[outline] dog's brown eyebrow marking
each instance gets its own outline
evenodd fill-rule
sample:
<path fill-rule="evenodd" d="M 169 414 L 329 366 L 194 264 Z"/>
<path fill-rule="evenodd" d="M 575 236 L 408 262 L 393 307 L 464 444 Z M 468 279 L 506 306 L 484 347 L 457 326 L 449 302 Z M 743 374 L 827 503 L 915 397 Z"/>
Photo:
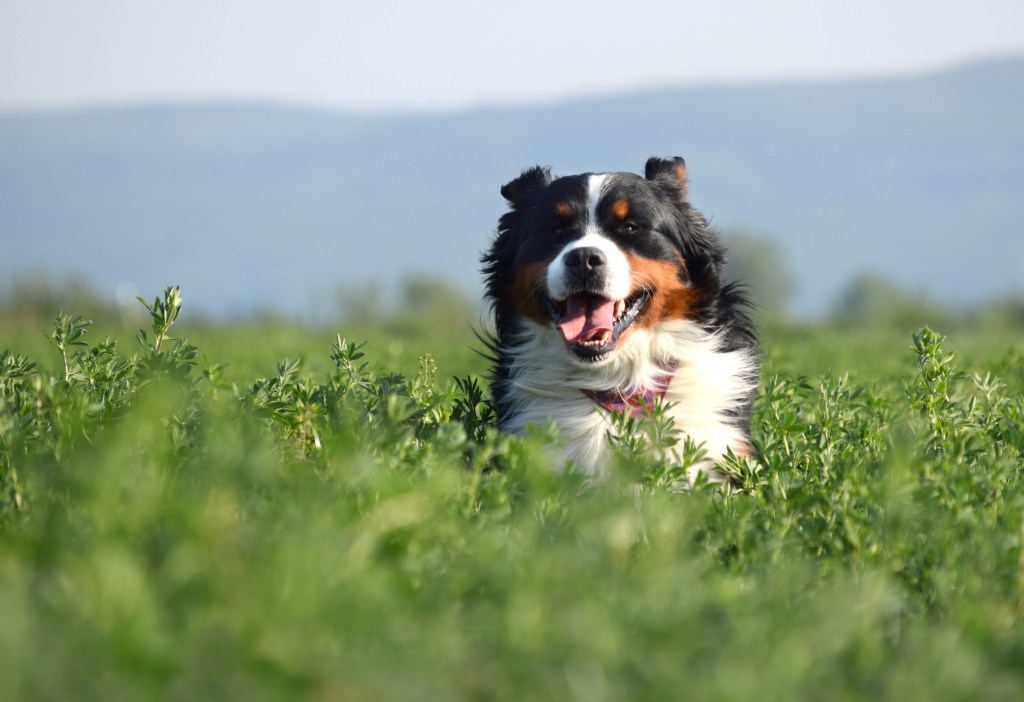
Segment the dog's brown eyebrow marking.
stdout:
<path fill-rule="evenodd" d="M 572 208 L 570 204 L 566 202 L 562 201 L 554 204 L 554 210 L 555 214 L 559 216 L 564 218 L 568 218 L 572 213 Z"/>
<path fill-rule="evenodd" d="M 625 220 L 630 211 L 630 202 L 625 198 L 621 198 L 612 203 L 611 212 L 614 217 L 619 220 Z"/>

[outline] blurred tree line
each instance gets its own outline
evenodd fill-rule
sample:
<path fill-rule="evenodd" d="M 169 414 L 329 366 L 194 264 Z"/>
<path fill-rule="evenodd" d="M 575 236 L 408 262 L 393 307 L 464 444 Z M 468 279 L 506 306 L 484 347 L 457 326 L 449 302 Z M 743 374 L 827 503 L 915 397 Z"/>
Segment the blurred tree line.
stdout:
<path fill-rule="evenodd" d="M 961 309 L 952 309 L 933 300 L 922 292 L 910 291 L 889 280 L 871 272 L 865 272 L 852 279 L 846 286 L 821 323 L 847 329 L 866 328 L 917 329 L 926 324 L 934 328 L 951 329 L 964 328 L 981 329 L 1014 328 L 1024 331 L 1024 295 L 1013 295 Z M 784 323 L 789 319 L 788 308 L 794 288 L 792 270 L 778 246 L 767 236 L 747 231 L 729 232 L 725 237 L 729 252 L 725 273 L 728 279 L 741 281 L 748 288 L 757 308 L 754 316 L 763 323 Z"/>
<path fill-rule="evenodd" d="M 470 327 L 479 326 L 483 317 L 483 301 L 474 302 L 469 293 L 441 279 L 425 276 L 412 276 L 402 281 L 398 290 L 389 292 L 376 285 L 341 286 L 337 292 L 334 316 L 340 323 L 362 327 L 384 325 L 398 330 L 458 333 Z"/>
<path fill-rule="evenodd" d="M 762 321 L 777 321 L 785 319 L 794 289 L 792 271 L 779 248 L 769 238 L 747 231 L 731 232 L 724 238 L 729 251 L 725 269 L 726 280 L 739 282 L 746 287 L 756 305 L 755 316 Z"/>
<path fill-rule="evenodd" d="M 101 294 L 84 278 L 76 276 L 63 279 L 55 279 L 44 274 L 23 274 L 0 286 L 0 321 L 10 326 L 48 325 L 60 311 L 70 312 L 79 310 L 97 321 L 116 322 L 119 317 L 116 301 Z"/>
<path fill-rule="evenodd" d="M 438 277 L 412 276 L 404 280 L 395 291 L 376 285 L 342 285 L 335 291 L 326 315 L 314 322 L 315 326 L 377 327 L 397 336 L 412 337 L 422 333 L 463 335 L 470 329 L 486 328 L 488 315 L 482 300 Z M 909 291 L 878 275 L 866 273 L 851 280 L 821 323 L 847 329 L 874 327 L 916 329 L 925 324 L 942 329 L 1024 329 L 1024 295 L 1010 296 L 956 311 L 935 302 L 922 293 Z M 0 327 L 47 327 L 59 311 L 85 315 L 102 325 L 130 327 L 138 324 L 141 306 L 101 294 L 83 277 L 55 279 L 42 275 L 24 275 L 0 285 Z M 764 325 L 786 324 L 790 320 L 788 308 L 794 290 L 792 270 L 778 246 L 766 236 L 744 231 L 725 236 L 730 251 L 725 273 L 728 279 L 741 281 L 756 303 L 755 318 Z M 271 320 L 311 324 L 311 320 L 286 320 L 272 313 L 256 310 L 244 319 L 233 319 L 226 322 L 250 323 Z M 193 307 L 188 316 L 190 324 L 209 321 Z"/>

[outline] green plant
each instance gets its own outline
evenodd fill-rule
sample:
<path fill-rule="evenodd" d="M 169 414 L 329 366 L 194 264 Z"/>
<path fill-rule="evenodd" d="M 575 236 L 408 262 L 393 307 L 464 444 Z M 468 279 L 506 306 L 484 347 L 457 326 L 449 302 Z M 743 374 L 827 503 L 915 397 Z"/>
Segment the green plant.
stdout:
<path fill-rule="evenodd" d="M 2 699 L 625 699 L 1017 699 L 1024 691 L 1024 574 L 1021 539 L 1024 534 L 1024 380 L 1018 347 L 984 362 L 949 353 L 947 340 L 925 328 L 916 334 L 905 359 L 864 378 L 848 372 L 795 374 L 778 370 L 801 354 L 842 355 L 844 341 L 819 337 L 776 346 L 754 409 L 754 455 L 724 461 L 733 486 L 688 481 L 686 470 L 703 451 L 677 432 L 658 403 L 647 418 L 617 417 L 611 474 L 598 482 L 557 465 L 557 436 L 546 426 L 516 438 L 499 432 L 479 376 L 438 377 L 445 359 L 422 353 L 402 373 L 376 363 L 377 346 L 336 339 L 246 374 L 246 383 L 227 379 L 234 357 L 223 350 L 199 371 L 195 347 L 175 335 L 181 292 L 172 287 L 147 307 L 151 323 L 129 355 L 110 339 L 88 346 L 85 319 L 60 315 L 49 338 L 61 356 L 53 374 L 22 354 L 0 352 L 0 656 Z"/>

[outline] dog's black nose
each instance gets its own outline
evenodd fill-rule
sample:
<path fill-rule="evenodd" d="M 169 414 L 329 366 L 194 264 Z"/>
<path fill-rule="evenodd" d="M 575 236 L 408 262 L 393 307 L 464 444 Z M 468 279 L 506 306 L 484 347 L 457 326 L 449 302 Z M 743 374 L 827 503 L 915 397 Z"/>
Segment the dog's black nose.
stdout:
<path fill-rule="evenodd" d="M 568 251 L 563 258 L 563 262 L 566 268 L 574 275 L 585 277 L 592 273 L 597 272 L 606 265 L 607 261 L 606 257 L 603 251 L 594 247 L 581 247 Z"/>

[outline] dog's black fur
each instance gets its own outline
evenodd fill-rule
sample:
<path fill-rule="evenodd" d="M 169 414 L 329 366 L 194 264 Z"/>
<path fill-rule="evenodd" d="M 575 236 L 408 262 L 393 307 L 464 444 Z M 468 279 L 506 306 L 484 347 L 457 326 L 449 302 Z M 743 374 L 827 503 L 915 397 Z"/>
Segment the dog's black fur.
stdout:
<path fill-rule="evenodd" d="M 514 430 L 522 429 L 516 415 L 540 408 L 520 386 L 533 367 L 535 378 L 547 378 L 555 366 L 566 369 L 566 399 L 573 398 L 573 388 L 587 392 L 588 375 L 627 387 L 652 373 L 638 364 L 655 362 L 674 367 L 692 356 L 688 346 L 712 349 L 718 364 L 737 361 L 720 402 L 706 395 L 714 390 L 703 388 L 701 398 L 710 407 L 721 407 L 720 420 L 736 430 L 737 439 L 726 442 L 735 453 L 749 453 L 750 408 L 757 374 L 757 345 L 749 315 L 749 302 L 742 288 L 723 281 L 724 247 L 704 217 L 688 203 L 685 163 L 680 159 L 648 159 L 643 177 L 629 173 L 587 174 L 554 178 L 549 168 L 532 167 L 500 189 L 510 208 L 499 220 L 497 234 L 483 260 L 487 297 L 493 308 L 496 335 L 490 345 L 495 359 L 491 387 L 500 426 Z M 615 297 L 615 311 L 630 307 L 609 329 L 607 309 Z M 629 296 L 608 295 L 609 285 L 623 290 L 628 277 Z M 559 424 L 559 402 L 552 402 L 550 419 Z M 566 337 L 560 350 L 552 346 L 561 328 Z M 560 299 L 552 298 L 551 284 L 568 292 Z M 685 402 L 685 387 L 668 398 Z M 677 341 L 665 335 L 685 326 Z M 580 326 L 598 329 L 575 336 Z M 716 421 L 713 417 L 697 418 L 696 423 Z M 685 434 L 691 429 L 680 422 L 678 428 Z M 687 368 L 687 372 L 701 374 L 700 368 Z M 566 320 L 576 314 L 575 326 Z"/>

